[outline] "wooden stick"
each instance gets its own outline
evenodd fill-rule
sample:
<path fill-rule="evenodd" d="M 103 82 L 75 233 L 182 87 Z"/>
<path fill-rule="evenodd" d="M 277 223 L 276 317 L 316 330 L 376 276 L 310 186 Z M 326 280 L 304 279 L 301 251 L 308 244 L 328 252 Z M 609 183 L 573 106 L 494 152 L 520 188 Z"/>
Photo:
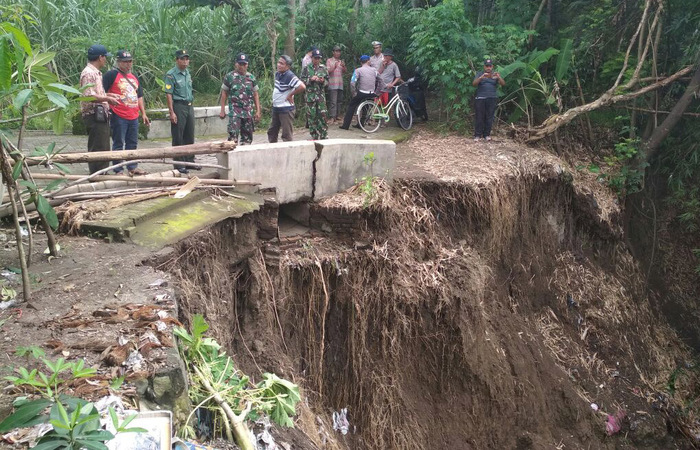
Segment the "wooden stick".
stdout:
<path fill-rule="evenodd" d="M 92 181 L 118 181 L 140 183 L 144 183 L 185 184 L 191 179 L 186 177 L 181 178 L 170 176 L 162 176 L 146 175 L 130 177 L 123 175 L 99 175 L 91 178 Z M 36 173 L 33 175 L 35 179 L 54 180 L 60 179 L 69 180 L 82 180 L 84 177 L 80 175 L 66 175 L 56 174 Z M 248 182 L 239 182 L 230 180 L 212 179 L 202 179 L 202 181 L 212 185 L 224 186 L 247 185 L 253 185 L 258 183 Z M 54 196 L 55 192 L 50 195 Z"/>
<path fill-rule="evenodd" d="M 130 150 L 89 152 L 57 154 L 49 158 L 41 157 L 26 157 L 27 164 L 31 165 L 48 164 L 55 162 L 66 164 L 105 161 L 111 161 L 116 159 L 123 160 L 158 159 L 216 153 L 225 153 L 236 148 L 236 143 L 232 141 L 218 142 L 202 143 L 171 147 Z"/>

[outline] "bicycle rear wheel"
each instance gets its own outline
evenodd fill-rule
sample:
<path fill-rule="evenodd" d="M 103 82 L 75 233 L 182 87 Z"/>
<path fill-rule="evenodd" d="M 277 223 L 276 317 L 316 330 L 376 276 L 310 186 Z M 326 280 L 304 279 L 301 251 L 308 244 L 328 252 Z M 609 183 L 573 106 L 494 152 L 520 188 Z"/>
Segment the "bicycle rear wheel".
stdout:
<path fill-rule="evenodd" d="M 395 114 L 398 122 L 402 129 L 409 130 L 412 126 L 413 120 L 413 116 L 412 111 L 407 101 L 401 100 L 396 104 Z"/>
<path fill-rule="evenodd" d="M 380 126 L 382 121 L 380 109 L 375 102 L 371 100 L 363 101 L 358 108 L 357 113 L 358 123 L 363 130 L 368 133 L 374 133 Z"/>

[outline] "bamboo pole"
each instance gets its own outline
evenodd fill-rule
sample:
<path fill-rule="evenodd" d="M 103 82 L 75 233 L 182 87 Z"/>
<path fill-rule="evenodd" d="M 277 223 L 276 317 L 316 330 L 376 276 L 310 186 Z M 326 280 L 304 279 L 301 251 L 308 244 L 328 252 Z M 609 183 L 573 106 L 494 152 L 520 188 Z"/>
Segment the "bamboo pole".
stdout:
<path fill-rule="evenodd" d="M 202 143 L 172 147 L 139 149 L 135 150 L 123 150 L 115 152 L 111 151 L 88 152 L 57 154 L 48 158 L 44 157 L 26 157 L 26 162 L 30 165 L 49 164 L 53 162 L 66 164 L 105 161 L 111 161 L 115 159 L 124 160 L 151 159 L 160 159 L 196 155 L 218 153 L 225 153 L 236 148 L 236 143 L 231 141 Z"/>
<path fill-rule="evenodd" d="M 154 176 L 150 175 L 129 177 L 122 175 L 100 175 L 90 178 L 91 181 L 119 181 L 131 183 L 170 184 L 185 184 L 192 178 L 183 178 L 168 176 Z M 57 174 L 35 173 L 33 175 L 35 179 L 52 180 L 82 180 L 84 177 L 80 175 L 65 175 Z M 222 186 L 249 185 L 258 184 L 249 181 L 243 182 L 239 182 L 230 180 L 214 179 L 209 179 L 201 178 L 202 182 L 208 184 Z"/>

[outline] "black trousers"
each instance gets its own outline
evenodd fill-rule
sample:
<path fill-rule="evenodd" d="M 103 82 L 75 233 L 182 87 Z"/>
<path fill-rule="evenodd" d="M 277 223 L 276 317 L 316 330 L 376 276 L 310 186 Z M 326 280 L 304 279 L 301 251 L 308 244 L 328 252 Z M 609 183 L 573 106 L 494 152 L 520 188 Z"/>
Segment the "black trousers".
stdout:
<path fill-rule="evenodd" d="M 177 124 L 171 123 L 172 146 L 190 145 L 194 143 L 195 119 L 194 109 L 193 104 L 179 101 L 173 101 L 173 109 L 177 117 Z M 174 160 L 179 161 L 194 162 L 194 156 L 185 156 L 181 157 L 175 157 Z M 175 165 L 175 169 L 182 167 L 187 168 L 187 167 Z"/>
<path fill-rule="evenodd" d="M 88 132 L 88 151 L 111 151 L 110 134 L 110 122 L 96 122 L 94 114 L 82 117 L 82 118 Z M 88 165 L 91 174 L 110 166 L 110 161 L 99 161 L 97 162 L 89 162 Z"/>
<path fill-rule="evenodd" d="M 374 98 L 376 96 L 373 94 L 366 94 L 359 91 L 356 96 L 352 98 L 346 110 L 342 126 L 344 128 L 349 128 L 353 116 L 356 112 L 358 106 L 365 100 Z"/>
<path fill-rule="evenodd" d="M 475 125 L 474 138 L 484 138 L 490 136 L 492 128 L 497 102 L 497 98 L 481 98 L 475 100 Z"/>

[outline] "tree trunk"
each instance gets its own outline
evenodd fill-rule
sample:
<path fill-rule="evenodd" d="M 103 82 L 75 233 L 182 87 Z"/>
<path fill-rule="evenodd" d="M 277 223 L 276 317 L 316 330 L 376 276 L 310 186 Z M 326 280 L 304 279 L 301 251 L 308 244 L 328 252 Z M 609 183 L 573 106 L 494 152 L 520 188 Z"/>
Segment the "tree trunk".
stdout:
<path fill-rule="evenodd" d="M 293 59 L 295 58 L 295 40 L 296 38 L 295 33 L 296 11 L 296 0 L 288 0 L 288 7 L 290 11 L 289 24 L 284 49 L 285 53 Z"/>
<path fill-rule="evenodd" d="M 542 12 L 544 8 L 548 2 L 548 0 L 542 0 L 539 7 L 537 12 L 534 17 L 530 25 L 530 30 L 533 31 L 535 30 L 540 17 Z M 528 42 L 529 46 L 532 46 L 533 40 L 533 35 L 529 35 L 529 40 Z"/>
<path fill-rule="evenodd" d="M 700 87 L 700 67 L 698 67 L 683 95 L 671 110 L 669 114 L 657 128 L 653 132 L 651 136 L 645 145 L 646 151 L 646 160 L 649 161 L 657 154 L 661 144 L 682 117 L 683 114 L 694 98 Z"/>

